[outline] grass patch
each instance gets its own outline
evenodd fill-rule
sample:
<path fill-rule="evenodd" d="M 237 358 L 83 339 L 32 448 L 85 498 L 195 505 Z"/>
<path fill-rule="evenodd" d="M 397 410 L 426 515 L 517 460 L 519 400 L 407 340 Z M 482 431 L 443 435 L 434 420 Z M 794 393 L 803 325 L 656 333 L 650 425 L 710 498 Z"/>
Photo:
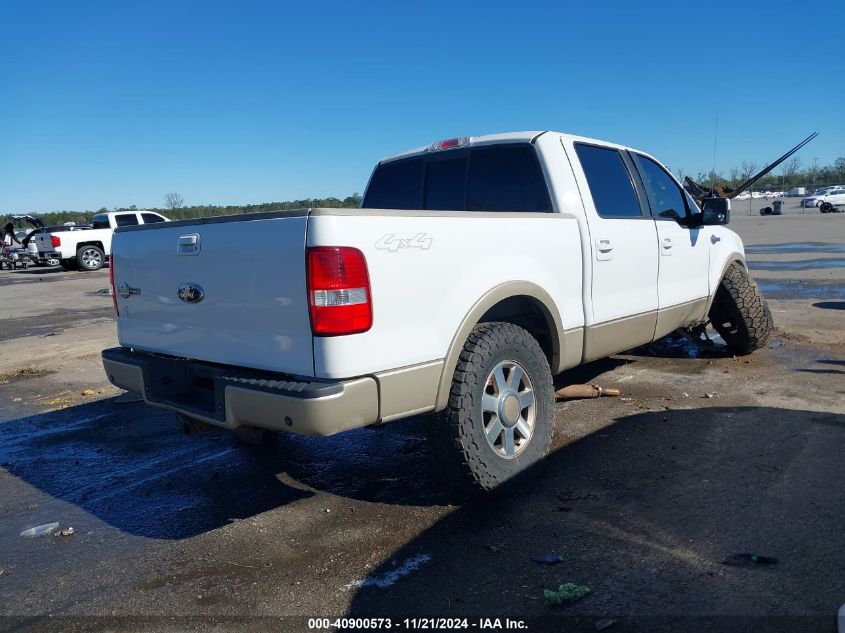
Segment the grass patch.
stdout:
<path fill-rule="evenodd" d="M 43 368 L 28 367 L 14 369 L 6 372 L 0 373 L 0 382 L 4 382 L 18 378 L 31 378 L 43 376 L 53 372 Z"/>

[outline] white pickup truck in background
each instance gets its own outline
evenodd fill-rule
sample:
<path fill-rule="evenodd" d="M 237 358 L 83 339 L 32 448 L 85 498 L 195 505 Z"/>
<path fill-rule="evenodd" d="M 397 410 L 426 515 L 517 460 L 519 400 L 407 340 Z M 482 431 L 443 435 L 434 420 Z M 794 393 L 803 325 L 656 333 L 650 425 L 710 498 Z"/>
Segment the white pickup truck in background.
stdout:
<path fill-rule="evenodd" d="M 466 490 L 490 490 L 540 459 L 548 452 L 554 425 L 553 374 L 709 321 L 736 354 L 747 354 L 765 344 L 772 331 L 771 314 L 747 272 L 741 239 L 727 228 L 729 205 L 721 199 L 701 210 L 665 167 L 643 152 L 615 144 L 553 132 L 528 132 L 452 139 L 383 159 L 372 174 L 361 209 L 307 209 L 126 227 L 116 231 L 112 272 L 120 347 L 103 351 L 105 373 L 114 385 L 142 395 L 147 403 L 176 411 L 186 424 L 204 423 L 232 429 L 265 429 L 325 435 L 429 412 L 430 435 L 436 459 L 449 482 Z M 252 251 L 249 261 L 233 268 L 230 255 L 233 250 Z M 250 247 L 257 232 L 275 247 L 259 253 Z"/>
<path fill-rule="evenodd" d="M 35 234 L 35 246 L 39 254 L 48 259 L 57 259 L 65 270 L 98 270 L 105 264 L 111 253 L 112 236 L 116 227 L 131 226 L 169 222 L 163 215 L 150 211 L 122 211 L 93 215 L 91 228 L 57 231 L 46 233 Z"/>

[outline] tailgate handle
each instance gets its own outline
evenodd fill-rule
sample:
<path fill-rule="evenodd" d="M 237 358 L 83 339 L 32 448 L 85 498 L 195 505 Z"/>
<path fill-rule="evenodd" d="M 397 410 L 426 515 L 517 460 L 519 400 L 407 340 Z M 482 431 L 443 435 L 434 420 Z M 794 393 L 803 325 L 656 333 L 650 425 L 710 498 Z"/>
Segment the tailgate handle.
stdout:
<path fill-rule="evenodd" d="M 200 252 L 200 235 L 195 233 L 180 236 L 177 245 L 177 251 L 179 255 L 198 255 Z"/>

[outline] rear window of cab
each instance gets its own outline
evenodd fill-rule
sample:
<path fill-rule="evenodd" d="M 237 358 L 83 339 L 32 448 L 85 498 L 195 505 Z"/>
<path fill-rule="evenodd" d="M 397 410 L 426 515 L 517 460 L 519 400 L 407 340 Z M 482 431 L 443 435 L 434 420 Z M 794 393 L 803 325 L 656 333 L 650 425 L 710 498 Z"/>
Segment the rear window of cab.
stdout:
<path fill-rule="evenodd" d="M 528 143 L 514 143 L 448 150 L 379 164 L 373 174 L 363 202 L 363 208 L 487 211 L 493 212 L 512 211 L 551 212 L 552 208 L 548 188 L 534 147 Z"/>

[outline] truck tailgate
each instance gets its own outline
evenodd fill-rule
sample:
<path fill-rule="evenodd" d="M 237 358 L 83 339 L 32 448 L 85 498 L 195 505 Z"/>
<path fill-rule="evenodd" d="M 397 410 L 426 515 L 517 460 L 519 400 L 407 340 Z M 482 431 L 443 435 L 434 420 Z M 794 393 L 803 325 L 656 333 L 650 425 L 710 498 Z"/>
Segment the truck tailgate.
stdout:
<path fill-rule="evenodd" d="M 256 217 L 242 216 L 132 227 L 119 230 L 114 237 L 112 258 L 119 311 L 118 334 L 121 346 L 174 356 L 313 377 L 313 353 L 307 297 L 305 264 L 306 210 Z"/>
<path fill-rule="evenodd" d="M 47 233 L 37 233 L 30 242 L 34 243 L 37 249 L 41 253 L 51 252 L 58 250 L 52 245 L 51 234 Z"/>

